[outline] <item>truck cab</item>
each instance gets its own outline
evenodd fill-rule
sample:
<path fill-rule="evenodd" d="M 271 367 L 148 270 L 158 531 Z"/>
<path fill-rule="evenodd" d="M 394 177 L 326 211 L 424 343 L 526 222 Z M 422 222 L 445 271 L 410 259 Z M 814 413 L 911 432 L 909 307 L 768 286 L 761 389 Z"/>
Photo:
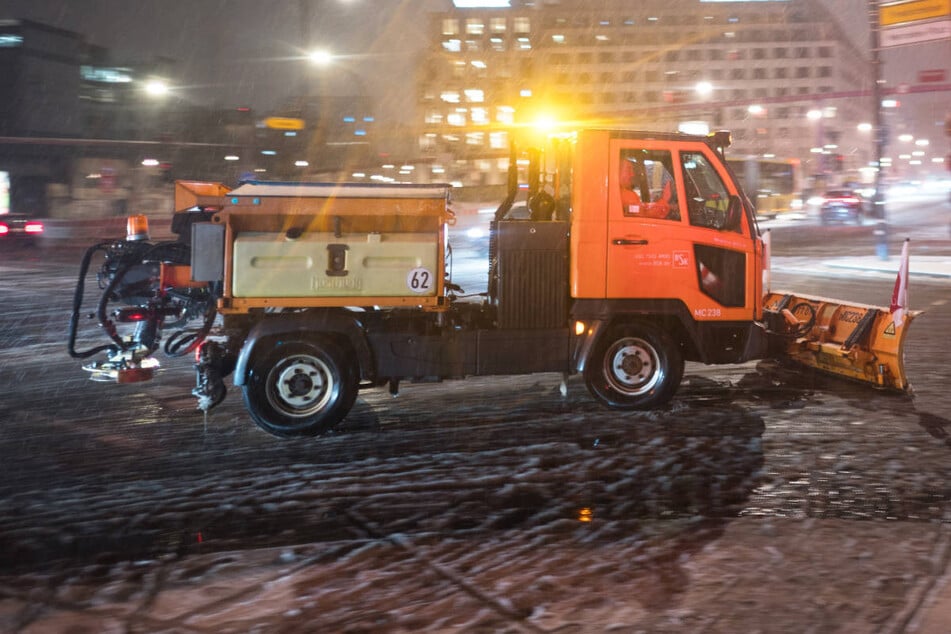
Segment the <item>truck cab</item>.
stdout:
<path fill-rule="evenodd" d="M 571 236 L 571 292 L 575 316 L 612 315 L 612 320 L 637 314 L 664 322 L 664 329 L 678 337 L 687 359 L 709 363 L 734 363 L 756 357 L 765 343 L 757 323 L 762 319 L 764 249 L 752 209 L 721 155 L 726 138 L 595 130 L 579 133 L 575 156 Z"/>
<path fill-rule="evenodd" d="M 752 208 L 722 156 L 730 138 L 724 133 L 708 137 L 612 130 L 585 130 L 550 145 L 551 156 L 538 158 L 545 167 L 534 170 L 540 183 L 529 182 L 529 205 L 544 209 L 546 187 L 561 200 L 560 183 L 570 183 L 570 210 L 555 210 L 553 217 L 567 217 L 568 254 L 567 311 L 561 314 L 556 292 L 549 306 L 534 301 L 534 309 L 545 315 L 566 314 L 571 331 L 571 352 L 566 372 L 583 372 L 587 386 L 594 396 L 611 407 L 646 408 L 668 401 L 680 383 L 685 360 L 707 363 L 736 363 L 763 356 L 768 348 L 766 333 L 762 326 L 764 247 Z M 499 260 L 516 257 L 526 240 L 499 243 Z M 534 213 L 533 228 L 521 227 L 521 233 L 532 237 L 547 229 L 549 221 Z M 529 297 L 531 287 L 510 295 L 515 301 L 496 301 L 506 311 L 517 311 L 518 297 Z M 496 227 L 500 235 L 512 230 L 502 220 Z M 554 280 L 526 285 L 550 287 Z"/>
<path fill-rule="evenodd" d="M 572 296 L 579 299 L 646 299 L 682 301 L 697 321 L 751 321 L 762 317 L 762 243 L 750 209 L 743 204 L 743 195 L 716 149 L 705 140 L 594 131 L 579 136 L 575 174 L 571 232 Z"/>

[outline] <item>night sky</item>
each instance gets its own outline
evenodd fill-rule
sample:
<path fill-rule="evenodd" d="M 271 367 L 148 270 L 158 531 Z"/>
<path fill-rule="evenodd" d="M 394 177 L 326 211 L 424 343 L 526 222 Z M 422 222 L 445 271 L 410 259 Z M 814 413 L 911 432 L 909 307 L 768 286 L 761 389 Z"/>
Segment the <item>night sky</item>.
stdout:
<path fill-rule="evenodd" d="M 200 103 L 214 103 L 225 106 L 248 105 L 260 109 L 274 108 L 281 97 L 300 92 L 293 87 L 303 81 L 319 81 L 337 94 L 367 93 L 393 101 L 392 110 L 403 110 L 412 105 L 413 67 L 419 52 L 425 43 L 429 12 L 451 6 L 447 0 L 0 0 L 0 18 L 30 19 L 83 34 L 89 42 L 115 50 L 117 61 L 149 60 L 159 55 L 179 61 L 182 81 L 172 78 L 183 98 Z M 300 58 L 304 40 L 346 56 L 329 69 L 317 69 Z"/>

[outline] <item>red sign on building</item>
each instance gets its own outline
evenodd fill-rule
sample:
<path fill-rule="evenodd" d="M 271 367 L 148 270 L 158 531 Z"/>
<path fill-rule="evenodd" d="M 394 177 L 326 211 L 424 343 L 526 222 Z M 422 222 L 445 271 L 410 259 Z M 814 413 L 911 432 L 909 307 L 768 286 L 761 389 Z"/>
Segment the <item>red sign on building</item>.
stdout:
<path fill-rule="evenodd" d="M 932 69 L 928 70 L 923 70 L 918 72 L 918 83 L 931 83 L 944 82 L 946 77 L 946 73 L 944 69 Z"/>

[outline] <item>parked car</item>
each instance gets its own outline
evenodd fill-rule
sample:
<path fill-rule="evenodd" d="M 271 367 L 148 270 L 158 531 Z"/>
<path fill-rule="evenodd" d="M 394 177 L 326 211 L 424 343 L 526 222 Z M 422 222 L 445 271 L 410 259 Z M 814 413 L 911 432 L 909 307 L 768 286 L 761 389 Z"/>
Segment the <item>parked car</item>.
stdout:
<path fill-rule="evenodd" d="M 32 241 L 42 236 L 45 229 L 43 222 L 29 215 L 20 213 L 8 213 L 0 215 L 0 244 L 12 241 Z"/>
<path fill-rule="evenodd" d="M 828 190 L 823 194 L 820 209 L 820 220 L 823 225 L 835 222 L 861 224 L 864 213 L 864 202 L 861 196 L 851 190 L 846 189 Z"/>

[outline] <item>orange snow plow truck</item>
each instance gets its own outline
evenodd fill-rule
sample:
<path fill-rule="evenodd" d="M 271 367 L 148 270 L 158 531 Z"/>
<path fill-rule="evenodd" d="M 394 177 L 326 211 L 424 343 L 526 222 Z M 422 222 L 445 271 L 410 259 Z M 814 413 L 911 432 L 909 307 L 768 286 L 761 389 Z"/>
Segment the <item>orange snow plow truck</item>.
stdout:
<path fill-rule="evenodd" d="M 75 357 L 105 356 L 84 366 L 95 379 L 128 382 L 151 378 L 158 349 L 170 355 L 195 353 L 197 407 L 207 412 L 225 397 L 225 378 L 231 374 L 256 425 L 277 436 L 312 436 L 329 430 L 347 416 L 360 389 L 388 387 L 395 396 L 402 381 L 436 381 L 474 376 L 540 373 L 580 374 L 592 396 L 611 409 L 661 408 L 675 396 L 687 361 L 730 365 L 760 358 L 784 359 L 890 390 L 908 391 L 901 346 L 914 311 L 894 320 L 889 310 L 768 289 L 769 256 L 752 207 L 723 157 L 730 137 L 723 131 L 706 137 L 614 130 L 587 130 L 548 138 L 543 146 L 521 153 L 513 147 L 508 192 L 490 223 L 487 292 L 465 298 L 452 280 L 447 225 L 454 221 L 448 184 L 419 185 L 288 182 L 246 182 L 232 189 L 218 183 L 178 182 L 172 226 L 179 240 L 154 243 L 132 216 L 127 239 L 95 244 L 84 256 L 70 324 L 69 351 Z M 109 341 L 82 352 L 75 347 L 86 274 L 99 251 L 104 252 L 98 275 L 102 292 L 94 313 Z M 531 218 L 509 216 L 522 193 Z"/>

